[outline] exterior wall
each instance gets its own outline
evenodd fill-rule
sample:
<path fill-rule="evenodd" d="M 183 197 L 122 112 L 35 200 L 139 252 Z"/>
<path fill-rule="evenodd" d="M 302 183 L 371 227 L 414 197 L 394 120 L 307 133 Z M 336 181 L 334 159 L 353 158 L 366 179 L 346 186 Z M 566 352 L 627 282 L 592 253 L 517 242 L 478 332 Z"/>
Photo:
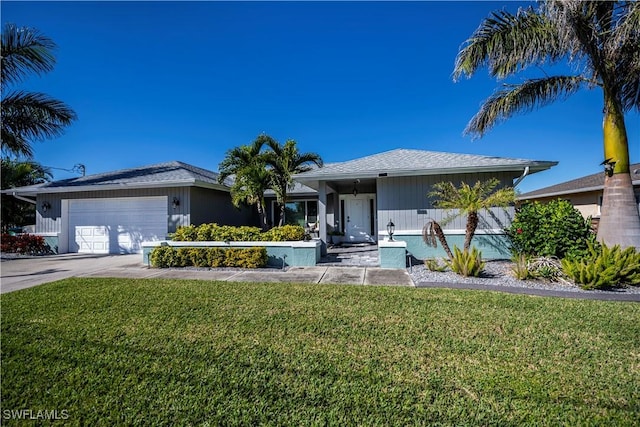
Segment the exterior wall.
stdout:
<path fill-rule="evenodd" d="M 432 219 L 441 222 L 445 216 L 443 210 L 434 208 L 432 201 L 427 196 L 436 182 L 451 181 L 457 186 L 463 181 L 472 184 L 478 181 L 483 181 L 493 178 L 498 178 L 503 186 L 511 186 L 515 177 L 513 173 L 483 173 L 481 174 L 470 174 L 427 176 L 397 177 L 386 177 L 377 179 L 378 236 L 386 236 L 386 225 L 391 219 L 395 225 L 395 233 L 399 235 L 404 231 L 414 232 L 422 229 L 427 222 Z M 490 213 L 481 213 L 481 223 L 478 229 L 501 229 L 509 224 L 513 216 L 513 209 L 504 210 L 500 208 L 493 208 Z M 460 217 L 443 227 L 444 230 L 464 230 L 466 226 L 466 217 Z"/>
<path fill-rule="evenodd" d="M 258 225 L 257 212 L 255 206 L 235 208 L 232 204 L 231 197 L 229 193 L 211 189 L 192 187 L 190 200 L 191 204 L 190 208 L 191 225 L 197 225 L 214 222 L 223 225 L 232 225 L 236 226 L 249 225 Z"/>
<path fill-rule="evenodd" d="M 47 194 L 41 194 L 37 196 L 36 213 L 36 233 L 58 233 L 62 232 L 61 216 L 62 214 L 62 199 L 81 199 L 104 198 L 137 197 L 148 196 L 167 196 L 168 228 L 168 232 L 174 232 L 178 226 L 190 225 L 190 217 L 189 213 L 190 201 L 190 191 L 189 187 L 172 187 L 170 188 L 156 188 L 142 189 L 75 192 Z M 41 206 L 45 201 L 49 203 L 51 208 L 44 212 Z M 179 200 L 179 205 L 174 209 L 172 205 L 174 196 Z"/>
<path fill-rule="evenodd" d="M 165 245 L 178 248 L 183 247 L 206 247 L 239 248 L 266 247 L 268 259 L 267 265 L 273 267 L 278 267 L 283 268 L 289 266 L 315 266 L 320 260 L 321 241 L 317 240 L 310 241 L 267 242 L 262 241 L 254 242 L 225 242 L 203 241 L 194 242 L 180 241 L 165 241 L 143 242 L 143 251 L 142 255 L 143 263 L 149 265 L 149 257 L 154 248 Z"/>
<path fill-rule="evenodd" d="M 546 203 L 558 199 L 568 200 L 574 207 L 580 211 L 584 218 L 590 217 L 595 218 L 599 217 L 601 213 L 600 209 L 601 207 L 603 191 L 599 190 L 597 191 L 585 192 L 552 197 L 534 198 L 529 199 L 529 201 L 537 201 L 542 203 Z M 634 191 L 639 209 L 640 211 L 640 186 L 635 186 Z"/>

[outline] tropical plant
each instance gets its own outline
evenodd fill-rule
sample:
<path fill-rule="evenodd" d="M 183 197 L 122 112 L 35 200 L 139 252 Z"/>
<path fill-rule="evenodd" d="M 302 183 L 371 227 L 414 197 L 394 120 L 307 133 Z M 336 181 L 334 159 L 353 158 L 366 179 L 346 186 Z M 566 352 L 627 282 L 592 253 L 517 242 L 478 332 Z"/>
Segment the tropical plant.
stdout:
<path fill-rule="evenodd" d="M 12 91 L 5 94 L 8 85 L 19 83 L 31 74 L 43 74 L 52 70 L 56 62 L 52 52 L 57 47 L 53 41 L 35 29 L 27 27 L 19 27 L 8 22 L 3 29 L 1 37 L 1 70 L 0 87 L 2 92 L 1 109 L 1 150 L 4 156 L 33 157 L 32 142 L 47 139 L 62 135 L 64 128 L 76 120 L 76 115 L 71 108 L 62 102 L 42 93 L 19 91 Z"/>
<path fill-rule="evenodd" d="M 467 277 L 479 277 L 483 271 L 486 263 L 482 261 L 481 252 L 474 247 L 471 248 L 471 251 L 467 250 L 462 251 L 456 246 L 454 246 L 454 251 L 452 259 L 447 264 L 451 270 L 460 275 Z"/>
<path fill-rule="evenodd" d="M 439 263 L 438 259 L 434 258 L 429 258 L 424 260 L 425 267 L 429 270 L 431 271 L 438 272 L 442 272 L 446 271 L 447 267 L 446 261 L 444 265 Z"/>
<path fill-rule="evenodd" d="M 566 63 L 571 66 L 572 74 L 534 78 L 527 77 L 516 83 L 504 85 L 487 99 L 465 128 L 465 133 L 481 137 L 496 124 L 509 118 L 519 112 L 526 112 L 569 96 L 584 88 L 601 88 L 603 95 L 604 160 L 612 167 L 611 175 L 605 179 L 602 213 L 598 230 L 598 240 L 614 245 L 640 247 L 640 219 L 629 172 L 629 149 L 624 114 L 633 109 L 640 111 L 640 1 L 592 1 L 567 0 L 540 2 L 537 8 L 520 9 L 515 15 L 505 11 L 492 12 L 465 43 L 457 56 L 453 76 L 455 81 L 464 75 L 470 77 L 481 68 L 488 67 L 490 76 L 501 79 L 517 74 L 532 66 L 538 68 L 547 65 Z"/>
<path fill-rule="evenodd" d="M 266 162 L 271 170 L 271 188 L 274 192 L 280 209 L 279 222 L 280 226 L 284 225 L 286 205 L 288 198 L 288 192 L 293 186 L 293 175 L 311 170 L 314 165 L 320 167 L 324 164 L 319 154 L 313 153 L 300 153 L 297 147 L 297 143 L 293 140 L 288 140 L 282 145 L 272 138 L 265 135 L 264 137 L 267 145 L 271 151 L 266 153 Z"/>
<path fill-rule="evenodd" d="M 496 189 L 500 182 L 494 178 L 483 182 L 477 181 L 473 187 L 463 182 L 459 188 L 450 182 L 442 182 L 434 184 L 433 189 L 427 196 L 434 198 L 434 205 L 449 212 L 456 210 L 442 221 L 443 225 L 451 221 L 461 215 L 467 215 L 467 220 L 465 232 L 465 239 L 463 247 L 464 251 L 468 251 L 479 223 L 479 211 L 493 207 L 506 207 L 515 201 L 515 193 L 513 188 L 507 187 Z"/>
<path fill-rule="evenodd" d="M 553 282 L 561 281 L 563 275 L 561 262 L 556 257 L 537 257 L 529 260 L 528 266 L 534 277 L 544 279 Z"/>
<path fill-rule="evenodd" d="M 271 172 L 267 169 L 265 156 L 262 150 L 267 137 L 261 134 L 250 144 L 230 149 L 223 160 L 219 165 L 219 171 L 218 182 L 223 183 L 230 178 L 234 179 L 230 189 L 233 205 L 238 207 L 243 203 L 250 205 L 255 205 L 259 216 L 260 225 L 263 230 L 267 228 L 266 205 L 265 207 L 264 193 L 270 187 L 271 179 Z"/>
<path fill-rule="evenodd" d="M 609 248 L 606 244 L 598 245 L 589 244 L 589 255 L 581 259 L 562 259 L 562 266 L 564 273 L 585 289 L 598 289 L 620 287 L 627 285 L 640 286 L 640 252 L 636 252 L 635 248 L 630 247 L 623 250 L 618 244 Z"/>
<path fill-rule="evenodd" d="M 23 186 L 33 185 L 46 182 L 50 180 L 52 176 L 49 170 L 38 163 L 29 161 L 23 162 L 18 161 L 7 158 L 0 159 L 1 169 L 0 173 L 1 189 L 5 189 Z M 1 199 L 2 230 L 6 232 L 11 227 L 21 226 L 35 223 L 35 205 L 31 203 L 17 199 L 10 195 L 2 194 Z"/>
<path fill-rule="evenodd" d="M 523 254 L 515 254 L 512 258 L 513 264 L 511 268 L 515 278 L 519 280 L 525 280 L 534 278 L 535 276 L 529 267 L 529 259 L 527 255 Z"/>
<path fill-rule="evenodd" d="M 423 228 L 422 233 L 423 240 L 428 246 L 433 247 L 437 247 L 436 237 L 440 242 L 449 259 L 452 260 L 453 256 L 443 231 L 439 223 L 434 220 L 430 220 Z"/>

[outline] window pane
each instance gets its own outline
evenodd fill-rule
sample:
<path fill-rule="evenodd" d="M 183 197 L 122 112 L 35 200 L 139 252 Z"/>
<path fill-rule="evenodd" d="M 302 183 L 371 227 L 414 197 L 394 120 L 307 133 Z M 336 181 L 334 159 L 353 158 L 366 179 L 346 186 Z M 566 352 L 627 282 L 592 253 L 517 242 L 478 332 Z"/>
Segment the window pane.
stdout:
<path fill-rule="evenodd" d="M 304 208 L 305 202 L 288 202 L 285 206 L 285 223 L 292 225 L 299 225 L 305 227 L 305 215 Z"/>
<path fill-rule="evenodd" d="M 318 217 L 318 206 L 317 201 L 307 201 L 307 222 L 310 223 L 314 223 L 317 221 Z"/>

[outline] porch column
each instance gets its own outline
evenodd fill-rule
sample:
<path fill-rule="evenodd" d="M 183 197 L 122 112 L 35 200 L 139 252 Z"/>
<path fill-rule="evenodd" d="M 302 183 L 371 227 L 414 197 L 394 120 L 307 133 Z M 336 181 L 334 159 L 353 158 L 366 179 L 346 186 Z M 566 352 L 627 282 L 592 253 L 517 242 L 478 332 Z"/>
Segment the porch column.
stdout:
<path fill-rule="evenodd" d="M 326 243 L 327 239 L 327 229 L 326 210 L 327 200 L 326 183 L 320 180 L 318 188 L 318 208 L 319 230 L 319 237 L 321 241 L 321 253 L 323 256 L 327 254 L 327 247 Z"/>

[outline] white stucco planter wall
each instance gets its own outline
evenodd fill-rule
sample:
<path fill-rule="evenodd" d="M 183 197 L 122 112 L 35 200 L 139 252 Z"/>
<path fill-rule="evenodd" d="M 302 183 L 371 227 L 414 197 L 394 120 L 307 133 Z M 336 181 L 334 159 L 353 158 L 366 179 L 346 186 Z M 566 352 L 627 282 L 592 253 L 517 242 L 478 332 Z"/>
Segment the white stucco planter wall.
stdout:
<path fill-rule="evenodd" d="M 234 242 L 212 241 L 198 241 L 194 242 L 184 241 L 151 241 L 142 243 L 143 253 L 143 263 L 149 265 L 149 257 L 151 252 L 155 247 L 162 246 L 169 246 L 177 248 L 184 247 L 194 247 L 192 248 L 205 247 L 238 248 L 267 247 L 268 265 L 280 267 L 287 266 L 314 266 L 319 262 L 321 254 L 321 242 L 318 238 L 310 241 L 289 241 L 281 242 L 259 241 Z"/>

